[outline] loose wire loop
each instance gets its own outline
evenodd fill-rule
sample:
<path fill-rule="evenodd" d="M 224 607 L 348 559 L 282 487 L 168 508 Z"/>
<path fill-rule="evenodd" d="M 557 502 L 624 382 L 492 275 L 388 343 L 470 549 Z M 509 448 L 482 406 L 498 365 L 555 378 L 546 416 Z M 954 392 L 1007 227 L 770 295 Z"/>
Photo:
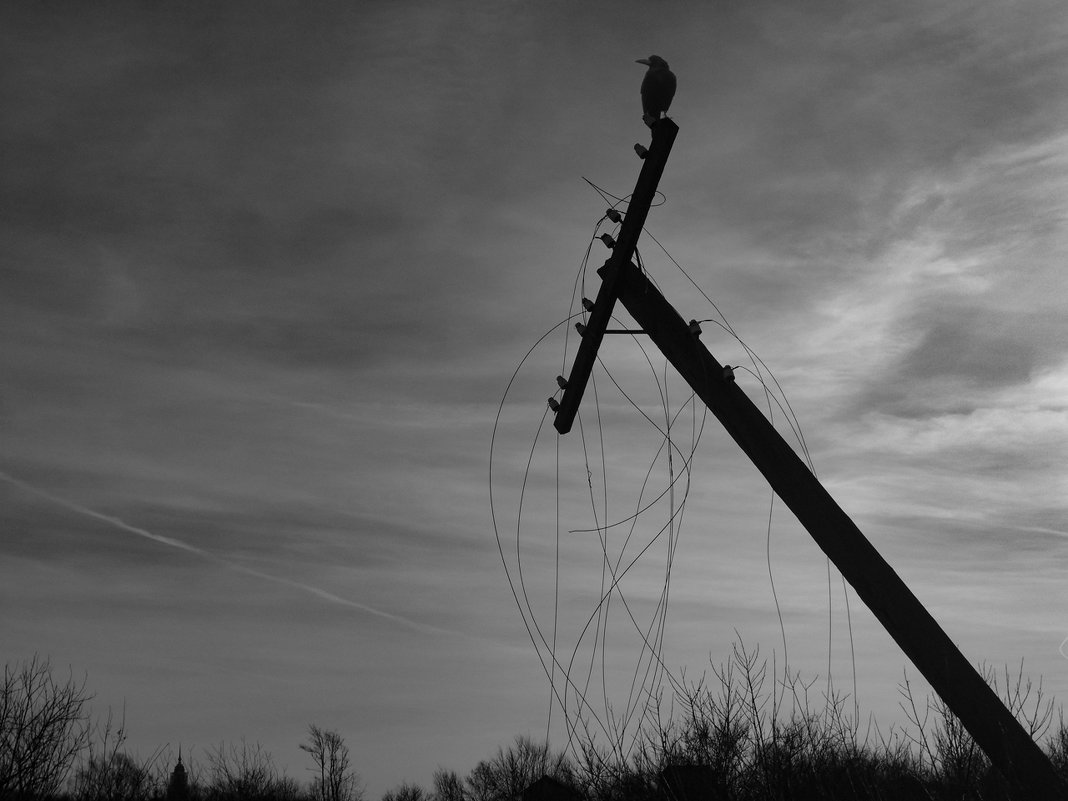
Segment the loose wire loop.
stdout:
<path fill-rule="evenodd" d="M 549 684 L 546 740 L 550 732 L 554 710 L 561 712 L 567 738 L 567 751 L 577 758 L 594 756 L 606 765 L 627 763 L 646 725 L 659 718 L 667 684 L 676 697 L 686 697 L 685 674 L 669 668 L 665 656 L 671 577 L 693 479 L 694 462 L 709 413 L 689 389 L 674 408 L 667 363 L 635 332 L 630 337 L 638 350 L 657 413 L 627 388 L 634 381 L 632 364 L 610 369 L 598 353 L 599 370 L 591 374 L 585 414 L 576 415 L 578 448 L 564 453 L 565 437 L 554 436 L 551 482 L 535 470 L 541 463 L 535 458 L 547 432 L 556 433 L 547 423 L 566 382 L 559 381 L 527 439 L 526 457 L 520 475 L 508 474 L 519 483 L 513 523 L 500 519 L 494 481 L 503 416 L 524 366 L 563 329 L 560 374 L 565 375 L 570 353 L 572 323 L 588 321 L 586 280 L 594 241 L 614 242 L 629 200 L 609 193 L 584 178 L 610 207 L 597 221 L 574 279 L 566 315 L 537 339 L 517 365 L 501 397 L 490 442 L 489 488 L 492 523 L 507 582 Z M 753 377 L 761 386 L 770 420 L 784 419 L 808 466 L 815 472 L 801 425 L 773 371 L 739 335 L 709 295 L 649 231 L 643 231 L 716 313 L 692 324 L 711 323 L 729 335 L 745 352 L 749 365 L 727 368 Z M 622 418 L 637 421 L 655 444 L 629 501 L 617 501 L 616 475 L 636 472 L 620 468 L 615 460 L 621 450 L 608 435 Z M 561 572 L 595 549 L 600 567 L 591 609 L 576 620 L 568 614 L 577 598 L 561 599 Z M 775 708 L 781 708 L 791 683 L 786 630 L 772 564 L 771 535 L 775 504 L 771 494 L 764 537 L 767 569 L 783 646 L 783 668 L 774 699 Z M 539 618 L 531 592 L 542 576 L 529 576 L 524 564 L 524 545 L 546 562 L 545 532 L 552 533 L 551 613 Z M 659 592 L 652 601 L 629 599 L 623 581 L 638 574 L 659 545 L 662 549 Z M 565 527 L 562 519 L 576 515 L 577 500 L 566 489 L 582 485 L 583 502 L 592 525 Z M 614 643 L 621 630 L 638 645 L 624 679 L 618 680 L 626 655 Z M 831 564 L 828 558 L 828 699 L 831 695 L 832 599 Z M 847 586 L 842 578 L 853 667 L 854 708 L 858 715 L 855 657 Z M 553 493 L 549 504 L 527 500 L 531 492 Z M 641 255 L 635 250 L 636 265 L 653 281 Z M 609 394 L 605 396 L 597 376 L 607 379 Z M 527 546 L 527 530 L 539 532 L 533 543 Z M 569 597 L 577 592 L 568 584 Z"/>

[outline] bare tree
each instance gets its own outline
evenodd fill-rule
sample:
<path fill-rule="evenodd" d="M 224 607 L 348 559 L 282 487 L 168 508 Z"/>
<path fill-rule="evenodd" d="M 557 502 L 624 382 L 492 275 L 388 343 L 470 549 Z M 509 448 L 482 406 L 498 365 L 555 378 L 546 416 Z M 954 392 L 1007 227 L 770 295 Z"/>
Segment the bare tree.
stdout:
<path fill-rule="evenodd" d="M 72 797 L 79 801 L 146 801 L 157 792 L 155 764 L 160 755 L 159 751 L 142 763 L 123 750 L 127 737 L 125 725 L 125 711 L 117 724 L 110 710 L 103 724 L 98 729 L 98 736 L 90 740 L 87 747 L 87 757 L 76 770 L 71 790 Z"/>
<path fill-rule="evenodd" d="M 1065 721 L 1062 708 L 1060 713 L 1059 726 L 1054 732 L 1047 746 L 1047 752 L 1053 764 L 1065 781 L 1068 781 L 1068 725 Z"/>
<path fill-rule="evenodd" d="M 0 798 L 40 797 L 55 794 L 65 779 L 75 758 L 87 745 L 90 735 L 90 718 L 85 706 L 92 696 L 85 689 L 85 679 L 79 682 L 71 676 L 63 683 L 54 677 L 50 662 L 35 655 L 30 661 L 15 665 L 5 664 L 0 691 Z"/>
<path fill-rule="evenodd" d="M 499 747 L 496 756 L 488 761 L 481 761 L 466 778 L 467 796 L 472 801 L 520 801 L 523 791 L 535 781 L 546 775 L 568 784 L 574 784 L 574 769 L 564 754 L 553 754 L 547 743 L 539 743 L 528 737 L 518 736 L 513 745 L 506 750 Z"/>
<path fill-rule="evenodd" d="M 423 788 L 416 784 L 403 783 L 393 790 L 387 791 L 384 795 L 382 801 L 430 801 L 431 797 Z"/>
<path fill-rule="evenodd" d="M 77 770 L 72 795 L 78 801 L 144 801 L 152 796 L 154 788 L 149 768 L 122 751 L 114 751 L 106 756 L 94 756 Z"/>
<path fill-rule="evenodd" d="M 296 791 L 294 783 L 278 774 L 270 754 L 257 743 L 250 745 L 243 738 L 240 745 L 232 744 L 228 747 L 222 743 L 207 754 L 208 791 L 210 797 L 221 799 L 238 799 L 250 801 L 293 796 Z"/>
<path fill-rule="evenodd" d="M 463 781 L 456 772 L 439 767 L 433 775 L 433 795 L 434 801 L 468 801 Z"/>
<path fill-rule="evenodd" d="M 342 736 L 335 731 L 321 729 L 314 724 L 310 724 L 308 730 L 308 742 L 300 744 L 300 748 L 311 755 L 318 773 L 312 783 L 312 797 L 321 801 L 359 801 L 362 797 L 362 789 L 359 776 L 350 766 L 349 750 Z"/>

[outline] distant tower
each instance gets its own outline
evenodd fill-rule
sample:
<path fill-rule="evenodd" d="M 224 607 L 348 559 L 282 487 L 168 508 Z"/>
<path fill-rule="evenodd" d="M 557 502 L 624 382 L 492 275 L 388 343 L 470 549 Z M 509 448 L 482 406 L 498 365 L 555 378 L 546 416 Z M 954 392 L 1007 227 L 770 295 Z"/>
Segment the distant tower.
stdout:
<path fill-rule="evenodd" d="M 185 768 L 182 763 L 181 750 L 181 745 L 179 751 L 178 761 L 173 771 L 168 785 L 166 797 L 168 801 L 188 801 L 189 797 L 188 779 Z"/>

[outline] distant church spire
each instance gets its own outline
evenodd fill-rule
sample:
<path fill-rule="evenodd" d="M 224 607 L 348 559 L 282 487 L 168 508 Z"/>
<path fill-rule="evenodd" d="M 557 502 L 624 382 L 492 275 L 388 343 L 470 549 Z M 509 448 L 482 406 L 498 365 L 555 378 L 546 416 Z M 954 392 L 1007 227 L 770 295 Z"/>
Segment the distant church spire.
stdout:
<path fill-rule="evenodd" d="M 189 797 L 188 777 L 182 762 L 181 747 L 180 744 L 178 759 L 177 763 L 173 771 L 168 785 L 166 797 L 168 801 L 188 801 Z"/>

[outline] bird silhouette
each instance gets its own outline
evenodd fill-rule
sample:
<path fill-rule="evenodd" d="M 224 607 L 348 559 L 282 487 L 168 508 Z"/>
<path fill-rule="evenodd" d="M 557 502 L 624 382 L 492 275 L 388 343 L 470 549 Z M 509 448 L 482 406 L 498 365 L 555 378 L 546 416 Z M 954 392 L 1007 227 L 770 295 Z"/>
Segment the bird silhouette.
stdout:
<path fill-rule="evenodd" d="M 652 127 L 668 109 L 676 90 L 676 76 L 670 69 L 667 62 L 659 56 L 653 55 L 647 58 L 638 59 L 636 63 L 646 64 L 648 68 L 641 86 L 641 94 L 643 109 L 643 119 L 648 126 Z"/>

